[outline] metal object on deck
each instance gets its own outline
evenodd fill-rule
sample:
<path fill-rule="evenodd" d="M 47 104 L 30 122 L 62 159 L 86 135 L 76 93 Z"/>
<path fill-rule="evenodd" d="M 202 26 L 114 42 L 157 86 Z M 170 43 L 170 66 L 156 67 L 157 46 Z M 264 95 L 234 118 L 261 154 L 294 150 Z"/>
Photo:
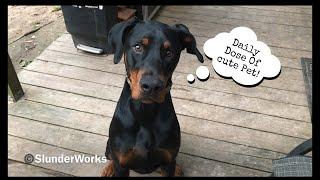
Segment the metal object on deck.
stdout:
<path fill-rule="evenodd" d="M 77 45 L 77 49 L 78 49 L 89 52 L 97 54 L 101 54 L 103 51 L 103 49 L 96 48 L 80 44 Z"/>
<path fill-rule="evenodd" d="M 107 46 L 108 33 L 111 28 L 117 23 L 117 6 L 79 6 L 75 5 L 71 6 L 66 5 L 61 7 L 64 18 L 67 31 L 71 34 L 73 41 L 75 47 L 79 49 L 78 44 L 82 50 L 89 50 L 94 53 L 100 52 L 100 50 L 96 51 L 94 48 L 100 49 L 103 51 L 100 53 L 112 53 L 112 49 Z M 83 49 L 83 45 L 88 46 Z M 91 47 L 93 48 L 86 48 Z"/>

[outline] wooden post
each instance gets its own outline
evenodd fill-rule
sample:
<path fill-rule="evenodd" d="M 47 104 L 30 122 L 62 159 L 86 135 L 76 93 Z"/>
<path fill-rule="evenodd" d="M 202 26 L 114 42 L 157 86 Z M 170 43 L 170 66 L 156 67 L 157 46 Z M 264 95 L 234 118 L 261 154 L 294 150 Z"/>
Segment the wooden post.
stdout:
<path fill-rule="evenodd" d="M 11 60 L 8 53 L 8 92 L 11 97 L 12 98 L 14 102 L 18 101 L 24 94 L 23 90 L 19 81 L 15 70 Z"/>
<path fill-rule="evenodd" d="M 142 6 L 143 20 L 148 20 L 149 19 L 148 16 L 148 6 Z"/>
<path fill-rule="evenodd" d="M 160 8 L 162 6 L 142 6 L 143 21 L 144 20 L 150 20 L 154 17 L 156 13 Z"/>

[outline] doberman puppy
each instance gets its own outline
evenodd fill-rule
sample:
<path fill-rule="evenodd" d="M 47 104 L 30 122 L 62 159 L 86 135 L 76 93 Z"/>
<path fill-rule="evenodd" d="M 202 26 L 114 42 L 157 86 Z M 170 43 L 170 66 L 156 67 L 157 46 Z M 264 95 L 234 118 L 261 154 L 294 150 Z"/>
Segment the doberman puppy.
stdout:
<path fill-rule="evenodd" d="M 117 64 L 124 54 L 124 61 L 126 72 L 126 80 L 109 128 L 109 137 L 107 144 L 105 155 L 110 161 L 103 170 L 101 176 L 129 176 L 129 170 L 133 170 L 139 173 L 150 173 L 154 171 L 159 167 L 163 176 L 175 176 L 182 175 L 181 169 L 176 163 L 176 159 L 180 146 L 180 129 L 173 105 L 170 90 L 172 84 L 171 77 L 178 63 L 181 51 L 185 49 L 191 54 L 195 54 L 200 62 L 203 63 L 203 57 L 197 48 L 195 39 L 186 26 L 182 24 L 178 24 L 171 26 L 155 21 L 143 21 L 134 17 L 128 20 L 117 24 L 113 26 L 108 35 L 108 45 L 114 50 L 114 63 Z"/>

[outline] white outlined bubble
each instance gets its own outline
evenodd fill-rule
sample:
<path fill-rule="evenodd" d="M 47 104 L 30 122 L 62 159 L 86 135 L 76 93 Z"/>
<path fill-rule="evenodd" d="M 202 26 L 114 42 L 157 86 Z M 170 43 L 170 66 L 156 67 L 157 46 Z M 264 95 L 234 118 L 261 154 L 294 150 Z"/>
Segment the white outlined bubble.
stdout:
<path fill-rule="evenodd" d="M 210 73 L 207 67 L 205 66 L 199 66 L 196 70 L 196 74 L 197 78 L 201 80 L 205 80 L 209 77 Z"/>
<path fill-rule="evenodd" d="M 203 47 L 204 52 L 208 57 L 212 58 L 212 64 L 215 71 L 220 75 L 226 77 L 231 77 L 237 82 L 243 85 L 253 85 L 257 84 L 262 81 L 263 77 L 270 78 L 274 77 L 279 74 L 281 70 L 281 66 L 280 62 L 278 58 L 271 54 L 271 50 L 266 44 L 262 42 L 257 40 L 257 36 L 252 29 L 245 27 L 238 27 L 233 29 L 230 33 L 223 32 L 210 39 L 206 41 Z"/>
<path fill-rule="evenodd" d="M 187 80 L 189 83 L 193 83 L 195 80 L 195 79 L 193 75 L 194 74 L 188 74 L 187 79 Z"/>

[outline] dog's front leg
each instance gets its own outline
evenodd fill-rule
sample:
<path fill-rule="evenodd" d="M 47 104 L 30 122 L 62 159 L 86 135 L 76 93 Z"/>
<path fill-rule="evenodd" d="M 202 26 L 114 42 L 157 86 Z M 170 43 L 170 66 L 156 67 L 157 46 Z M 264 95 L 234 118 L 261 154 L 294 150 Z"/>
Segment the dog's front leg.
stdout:
<path fill-rule="evenodd" d="M 115 171 L 115 177 L 128 177 L 129 175 L 129 168 L 121 167 L 120 163 L 118 162 L 120 161 L 115 161 L 114 165 Z"/>
<path fill-rule="evenodd" d="M 128 168 L 124 168 L 120 166 L 121 165 L 113 160 L 110 160 L 107 165 L 102 171 L 101 176 L 104 177 L 128 177 L 129 175 L 129 170 Z"/>
<path fill-rule="evenodd" d="M 113 160 L 110 160 L 106 166 L 104 168 L 101 173 L 101 177 L 113 177 L 115 175 L 115 171 L 114 162 Z"/>
<path fill-rule="evenodd" d="M 175 159 L 174 161 L 171 161 L 171 163 L 164 165 L 163 165 L 160 167 L 161 171 L 161 175 L 166 177 L 179 176 L 183 176 L 183 173 L 181 167 L 177 164 L 176 163 Z"/>

